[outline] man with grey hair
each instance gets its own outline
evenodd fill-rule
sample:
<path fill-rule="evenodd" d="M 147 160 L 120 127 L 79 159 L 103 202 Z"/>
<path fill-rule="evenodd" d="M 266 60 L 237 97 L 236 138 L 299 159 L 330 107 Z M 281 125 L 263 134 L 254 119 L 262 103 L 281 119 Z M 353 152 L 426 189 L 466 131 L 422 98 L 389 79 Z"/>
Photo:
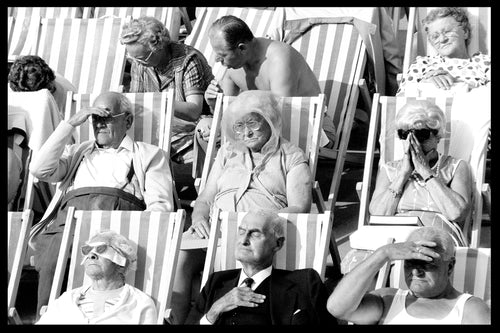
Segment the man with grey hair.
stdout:
<path fill-rule="evenodd" d="M 236 325 L 289 325 L 293 324 L 330 325 L 336 325 L 335 319 L 327 313 L 326 308 L 327 290 L 320 277 L 314 269 L 305 269 L 289 271 L 273 268 L 272 264 L 274 256 L 285 243 L 284 225 L 288 222 L 273 212 L 255 211 L 246 214 L 238 228 L 238 236 L 236 240 L 235 256 L 243 268 L 216 272 L 210 275 L 187 319 L 186 323 L 197 324 Z"/>
<path fill-rule="evenodd" d="M 137 258 L 135 249 L 131 242 L 124 236 L 112 230 L 104 230 L 91 237 L 81 248 L 83 259 L 81 264 L 85 266 L 85 273 L 91 280 L 91 284 L 76 288 L 65 292 L 50 305 L 36 324 L 156 324 L 157 311 L 153 300 L 146 294 L 137 288 L 125 283 L 125 277 L 128 271 L 134 269 Z"/>
<path fill-rule="evenodd" d="M 38 309 L 47 304 L 55 270 L 56 262 L 65 222 L 67 208 L 71 206 L 81 210 L 132 210 L 173 211 L 173 186 L 169 158 L 163 150 L 156 146 L 142 142 L 133 141 L 126 131 L 131 128 L 134 119 L 131 103 L 125 95 L 117 92 L 105 92 L 98 95 L 91 107 L 82 108 L 67 121 L 62 121 L 34 157 L 30 165 L 30 172 L 40 180 L 50 182 L 59 182 L 58 188 L 43 217 L 32 229 L 30 235 L 30 245 L 35 251 L 35 267 L 39 273 L 38 298 Z M 90 117 L 92 123 L 95 139 L 72 145 L 68 145 L 75 127 L 82 125 Z"/>
<path fill-rule="evenodd" d="M 467 293 L 460 292 L 453 287 L 451 278 L 455 265 L 455 246 L 451 237 L 446 231 L 432 227 L 422 227 L 412 232 L 406 242 L 385 245 L 376 250 L 371 256 L 354 268 L 351 272 L 344 276 L 328 299 L 328 311 L 336 317 L 357 324 L 489 324 L 491 320 L 490 308 L 484 301 Z M 410 290 L 391 288 L 381 288 L 368 292 L 374 278 L 377 273 L 384 264 L 394 260 L 404 260 L 405 281 Z"/>

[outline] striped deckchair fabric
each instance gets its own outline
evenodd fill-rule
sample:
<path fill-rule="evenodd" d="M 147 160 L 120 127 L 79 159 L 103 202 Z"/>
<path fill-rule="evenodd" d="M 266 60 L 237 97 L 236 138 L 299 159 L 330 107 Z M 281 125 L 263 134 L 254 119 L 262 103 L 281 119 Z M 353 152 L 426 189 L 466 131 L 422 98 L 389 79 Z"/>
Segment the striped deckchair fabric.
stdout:
<path fill-rule="evenodd" d="M 437 52 L 428 41 L 422 22 L 429 12 L 438 7 L 410 7 L 408 22 L 408 27 L 414 27 L 407 30 L 403 68 L 403 74 L 405 76 L 410 66 L 415 60 L 417 56 L 430 55 L 435 55 Z M 491 7 L 464 7 L 468 13 L 469 23 L 471 24 L 470 43 L 468 46 L 468 52 L 471 55 L 479 51 L 484 54 L 491 54 Z"/>
<path fill-rule="evenodd" d="M 179 7 L 95 7 L 94 9 L 93 18 L 110 17 L 120 17 L 124 18 L 130 16 L 133 20 L 143 16 L 150 16 L 154 17 L 164 24 L 168 30 L 172 41 L 178 41 L 181 22 L 181 15 Z"/>
<path fill-rule="evenodd" d="M 273 263 L 273 267 L 280 269 L 293 270 L 297 269 L 314 268 L 324 281 L 330 236 L 333 224 L 333 220 L 330 211 L 320 214 L 302 214 L 282 213 L 278 214 L 287 220 L 285 231 L 285 243 L 281 250 L 276 254 Z M 207 254 L 204 267 L 201 286 L 202 289 L 210 274 L 216 271 L 241 268 L 241 264 L 235 259 L 234 251 L 238 234 L 238 227 L 247 212 L 229 212 L 216 210 L 212 216 L 212 223 Z"/>
<path fill-rule="evenodd" d="M 44 18 L 83 18 L 84 11 L 84 7 L 9 7 L 9 16 L 19 17 L 23 17 L 38 16 Z"/>
<path fill-rule="evenodd" d="M 8 61 L 13 62 L 18 56 L 25 55 L 35 54 L 38 46 L 41 23 L 41 18 L 38 16 L 16 17 L 10 16 L 8 18 Z"/>
<path fill-rule="evenodd" d="M 134 141 L 140 141 L 155 145 L 166 151 L 169 155 L 170 151 L 171 125 L 173 116 L 174 91 L 172 90 L 161 92 L 133 93 L 123 93 L 131 101 L 133 110 L 134 118 L 132 128 L 126 132 Z M 91 106 L 95 99 L 98 97 L 99 93 L 87 94 L 74 94 L 69 91 L 67 100 L 65 120 L 69 118 L 82 108 Z M 92 125 L 89 118 L 85 123 L 75 129 L 77 133 L 78 138 L 77 142 L 82 142 L 94 139 Z"/>
<path fill-rule="evenodd" d="M 367 60 L 366 46 L 359 32 L 353 24 L 344 22 L 343 18 L 333 18 L 340 23 L 317 24 L 313 25 L 296 39 L 288 37 L 289 31 L 289 22 L 285 22 L 285 35 L 284 39 L 302 55 L 318 79 L 321 90 L 325 95 L 328 117 L 325 121 L 332 121 L 335 129 L 335 139 L 333 148 L 320 147 L 320 156 L 336 159 L 328 200 L 330 210 L 334 210 L 344 163 L 346 158 L 348 145 L 364 71 Z"/>
<path fill-rule="evenodd" d="M 477 247 L 479 243 L 482 214 L 482 201 L 481 192 L 484 180 L 485 170 L 485 150 L 487 142 L 487 131 L 489 127 L 489 112 L 478 112 L 473 116 L 462 106 L 467 105 L 472 108 L 474 104 L 479 105 L 481 101 L 475 101 L 475 95 L 464 94 L 463 96 L 451 97 L 392 97 L 374 95 L 367 146 L 367 156 L 364 167 L 363 184 L 360 201 L 360 210 L 358 224 L 358 228 L 365 224 L 368 220 L 369 197 L 371 193 L 372 175 L 375 145 L 378 138 L 380 149 L 379 169 L 384 163 L 402 158 L 404 153 L 402 145 L 396 134 L 395 121 L 397 113 L 409 100 L 427 100 L 437 105 L 444 113 L 447 121 L 445 130 L 436 150 L 444 154 L 452 156 L 469 162 L 473 180 L 472 189 L 472 195 L 473 209 L 465 225 L 464 236 L 471 232 L 470 247 Z M 380 122 L 380 136 L 377 138 L 377 127 Z M 478 108 L 481 110 L 491 108 L 487 104 L 484 108 Z"/>
<path fill-rule="evenodd" d="M 452 284 L 458 291 L 468 293 L 482 299 L 491 307 L 491 248 L 482 248 L 456 247 L 455 256 L 456 261 L 454 271 L 451 277 Z M 405 279 L 402 259 L 394 262 L 393 268 L 391 272 L 390 281 L 390 287 L 408 289 Z"/>
<path fill-rule="evenodd" d="M 314 180 L 317 166 L 319 143 L 325 106 L 324 103 L 325 95 L 321 94 L 313 97 L 280 97 L 278 100 L 278 106 L 282 111 L 282 136 L 302 149 L 308 158 L 313 178 Z M 210 170 L 217 153 L 216 148 L 216 139 L 221 126 L 222 115 L 229 105 L 236 97 L 234 96 L 224 96 L 220 94 L 217 99 L 211 127 L 211 132 L 206 156 L 201 177 L 195 184 L 199 184 L 199 193 L 204 187 Z"/>
<path fill-rule="evenodd" d="M 245 21 L 255 37 L 265 37 L 271 30 L 273 23 L 275 10 L 235 7 L 202 7 L 197 13 L 197 17 L 191 33 L 186 38 L 185 43 L 200 51 L 204 55 L 207 60 L 209 65 L 212 66 L 213 73 L 217 73 L 218 67 L 221 63 L 215 61 L 216 56 L 210 44 L 208 33 L 209 29 L 214 21 L 223 16 L 228 15 L 233 15 Z"/>
<path fill-rule="evenodd" d="M 125 236 L 137 247 L 137 268 L 126 276 L 126 282 L 148 294 L 155 301 L 158 312 L 158 324 L 163 324 L 165 312 L 170 306 L 175 271 L 177 263 L 181 237 L 186 216 L 184 210 L 179 210 L 175 212 L 131 211 L 76 211 L 72 206 L 68 211 L 68 216 L 66 222 L 54 280 L 51 291 L 49 304 L 59 296 L 69 252 L 71 246 L 71 254 L 67 290 L 72 289 L 92 283 L 84 271 L 84 266 L 80 265 L 82 258 L 80 248 L 92 235 L 101 230 L 113 230 Z"/>
<path fill-rule="evenodd" d="M 17 317 L 15 307 L 18 290 L 23 266 L 25 259 L 28 242 L 29 231 L 33 221 L 34 214 L 31 209 L 27 209 L 22 212 L 8 212 L 8 223 L 7 227 L 8 247 L 8 298 L 9 320 L 14 321 L 15 323 Z"/>
<path fill-rule="evenodd" d="M 120 43 L 119 38 L 123 25 L 129 18 L 115 18 L 87 19 L 43 18 L 42 23 L 40 41 L 37 54 L 44 59 L 51 68 L 73 83 L 79 93 L 89 93 L 107 91 L 123 91 L 121 86 L 125 65 L 125 46 Z"/>

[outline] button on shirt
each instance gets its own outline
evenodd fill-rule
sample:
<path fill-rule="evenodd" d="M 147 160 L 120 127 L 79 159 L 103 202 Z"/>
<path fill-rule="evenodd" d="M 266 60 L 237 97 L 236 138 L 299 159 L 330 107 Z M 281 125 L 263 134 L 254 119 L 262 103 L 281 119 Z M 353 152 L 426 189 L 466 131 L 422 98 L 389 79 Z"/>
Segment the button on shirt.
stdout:
<path fill-rule="evenodd" d="M 127 134 L 120 144 L 118 148 L 99 148 L 96 143 L 91 153 L 85 156 L 81 162 L 75 175 L 73 185 L 70 190 L 86 187 L 101 187 L 120 188 L 127 192 L 132 194 L 142 200 L 142 195 L 138 187 L 136 189 L 132 183 L 128 182 L 127 177 L 132 162 L 133 152 L 133 141 Z"/>
<path fill-rule="evenodd" d="M 272 269 L 272 265 L 261 271 L 251 277 L 253 281 L 252 285 L 251 287 L 252 291 L 256 290 L 261 283 L 267 278 L 271 275 Z M 243 281 L 248 278 L 249 278 L 242 269 L 241 272 L 237 286 L 242 287 L 246 286 L 245 282 Z M 214 324 L 207 320 L 206 314 L 201 318 L 200 323 L 200 325 L 211 325 Z"/>

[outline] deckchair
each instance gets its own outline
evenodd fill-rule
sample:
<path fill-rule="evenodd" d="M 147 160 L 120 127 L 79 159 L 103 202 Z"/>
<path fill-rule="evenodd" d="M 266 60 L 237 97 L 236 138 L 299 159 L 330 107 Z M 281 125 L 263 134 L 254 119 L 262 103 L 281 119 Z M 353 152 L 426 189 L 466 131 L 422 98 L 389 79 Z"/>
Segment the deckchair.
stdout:
<path fill-rule="evenodd" d="M 408 101 L 418 99 L 425 99 L 434 103 L 442 109 L 447 120 L 445 133 L 439 144 L 437 149 L 444 154 L 465 160 L 470 164 L 472 179 L 472 199 L 473 207 L 466 221 L 464 233 L 465 237 L 470 237 L 470 247 L 478 247 L 481 229 L 482 209 L 482 200 L 481 191 L 484 183 L 487 135 L 491 117 L 490 94 L 486 87 L 476 89 L 469 93 L 453 97 L 430 97 L 426 98 L 404 97 L 393 97 L 374 95 L 367 146 L 367 156 L 365 161 L 360 201 L 360 210 L 358 222 L 358 230 L 369 221 L 368 207 L 369 203 L 369 197 L 372 193 L 371 189 L 374 153 L 377 137 L 377 129 L 380 123 L 380 156 L 378 169 L 388 161 L 397 160 L 403 157 L 402 145 L 395 135 L 394 123 L 397 113 Z M 362 183 L 358 183 L 356 188 L 360 189 Z M 469 110 L 477 110 L 472 115 Z"/>
<path fill-rule="evenodd" d="M 371 107 L 371 100 L 363 77 L 367 60 L 366 46 L 359 31 L 353 23 L 353 18 L 334 18 L 323 19 L 334 23 L 311 23 L 312 25 L 298 36 L 294 36 L 294 31 L 291 30 L 293 21 L 286 21 L 284 25 L 284 34 L 283 41 L 289 44 L 302 54 L 308 64 L 315 74 L 319 81 L 321 90 L 325 95 L 328 116 L 327 120 L 332 121 L 335 128 L 335 139 L 333 148 L 320 147 L 319 155 L 336 160 L 328 198 L 328 208 L 333 211 L 335 206 L 342 173 L 347 154 L 347 150 L 359 95 L 361 91 L 367 107 Z M 315 18 L 310 21 L 315 22 Z"/>
<path fill-rule="evenodd" d="M 9 16 L 20 17 L 38 16 L 44 18 L 83 18 L 88 16 L 84 16 L 85 11 L 84 7 L 8 7 L 9 12 Z"/>
<path fill-rule="evenodd" d="M 43 58 L 52 69 L 70 81 L 80 93 L 96 93 L 104 91 L 122 91 L 123 87 L 121 85 L 126 61 L 125 56 L 125 46 L 120 43 L 119 38 L 122 27 L 129 18 L 95 18 L 87 19 L 43 18 L 42 23 L 40 41 L 36 54 Z"/>
<path fill-rule="evenodd" d="M 68 257 L 70 258 L 68 281 L 66 290 L 70 290 L 90 283 L 90 279 L 85 275 L 84 267 L 80 264 L 82 260 L 81 247 L 92 235 L 101 230 L 113 230 L 127 237 L 137 248 L 137 269 L 126 276 L 126 282 L 148 294 L 155 302 L 158 313 L 158 324 L 163 324 L 166 310 L 170 307 L 174 277 L 178 256 L 181 237 L 186 215 L 185 210 L 179 210 L 175 212 L 131 211 L 79 211 L 70 206 L 68 212 L 64 232 L 48 306 L 60 295 Z"/>
<path fill-rule="evenodd" d="M 321 214 L 298 214 L 280 213 L 279 215 L 287 220 L 285 232 L 285 245 L 275 256 L 273 264 L 275 268 L 290 270 L 309 268 L 315 269 L 323 280 L 325 280 L 326 263 L 327 259 L 330 234 L 333 226 L 333 216 L 329 210 Z M 210 274 L 216 271 L 241 268 L 241 264 L 235 259 L 234 251 L 238 232 L 238 227 L 247 212 L 228 212 L 216 210 L 212 214 L 212 221 L 206 258 L 202 277 L 201 288 L 204 286 Z"/>
<path fill-rule="evenodd" d="M 150 16 L 154 17 L 162 22 L 168 30 L 172 41 L 178 41 L 182 15 L 181 11 L 183 7 L 95 7 L 92 18 L 111 17 L 120 17 L 124 18 L 129 16 L 133 19 L 136 19 L 142 16 Z"/>
<path fill-rule="evenodd" d="M 406 38 L 405 50 L 402 75 L 406 75 L 410 66 L 415 60 L 417 56 L 430 55 L 435 55 L 436 51 L 428 41 L 421 21 L 427 16 L 428 12 L 437 7 L 410 7 L 408 19 L 408 28 Z M 479 51 L 485 54 L 490 54 L 491 46 L 491 7 L 464 7 L 467 9 L 469 21 L 471 25 L 471 34 L 470 43 L 468 47 L 468 52 L 471 55 Z"/>
<path fill-rule="evenodd" d="M 29 231 L 32 224 L 34 215 L 32 209 L 27 209 L 22 212 L 8 212 L 8 223 L 7 227 L 8 247 L 8 317 L 10 323 L 19 324 L 23 324 L 15 308 L 16 300 L 21 277 L 22 270 L 25 259 L 28 241 Z"/>
<path fill-rule="evenodd" d="M 313 97 L 280 97 L 278 101 L 278 105 L 282 112 L 282 133 L 283 137 L 301 148 L 306 154 L 308 158 L 312 176 L 314 181 L 316 173 L 318 157 L 318 151 L 324 111 L 325 107 L 324 102 L 325 97 L 323 93 Z M 211 131 L 201 177 L 196 178 L 194 183 L 198 193 L 202 191 L 206 183 L 208 176 L 217 153 L 216 142 L 220 134 L 222 115 L 229 105 L 236 97 L 219 94 L 217 98 L 211 127 Z M 313 186 L 313 198 L 319 212 L 324 212 L 326 209 L 320 188 L 316 180 Z"/>
<path fill-rule="evenodd" d="M 38 46 L 39 36 L 41 24 L 41 18 L 38 16 L 16 17 L 10 16 L 8 18 L 8 61 L 13 62 L 18 56 L 25 55 L 35 54 Z"/>
<path fill-rule="evenodd" d="M 491 307 L 491 248 L 456 247 L 455 256 L 456 261 L 454 271 L 451 278 L 452 284 L 458 291 L 468 293 L 482 299 Z M 390 275 L 389 286 L 394 288 L 409 289 L 405 281 L 403 264 L 402 260 L 395 261 Z"/>
<path fill-rule="evenodd" d="M 203 54 L 212 68 L 214 75 L 218 71 L 221 64 L 215 61 L 216 56 L 210 44 L 208 33 L 209 29 L 214 21 L 223 16 L 228 15 L 233 15 L 245 21 L 255 37 L 265 37 L 270 30 L 272 26 L 274 14 L 274 10 L 236 7 L 203 7 L 197 9 L 197 17 L 191 33 L 186 37 L 185 44 L 192 46 Z"/>
<path fill-rule="evenodd" d="M 159 147 L 165 151 L 170 157 L 172 125 L 174 98 L 174 92 L 172 89 L 162 92 L 130 93 L 123 93 L 131 101 L 133 109 L 134 119 L 132 128 L 126 132 L 133 140 L 145 142 Z M 88 94 L 75 94 L 68 91 L 65 119 L 68 119 L 82 108 L 90 106 L 100 93 Z M 85 123 L 75 129 L 78 143 L 94 139 L 93 128 L 89 119 Z M 177 207 L 181 206 L 174 187 L 174 194 Z"/>

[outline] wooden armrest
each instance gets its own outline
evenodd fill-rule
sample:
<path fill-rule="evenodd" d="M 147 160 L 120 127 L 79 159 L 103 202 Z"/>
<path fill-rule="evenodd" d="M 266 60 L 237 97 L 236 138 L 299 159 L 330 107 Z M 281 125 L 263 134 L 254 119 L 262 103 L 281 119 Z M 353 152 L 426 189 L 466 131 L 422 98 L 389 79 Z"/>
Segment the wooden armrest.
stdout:
<path fill-rule="evenodd" d="M 313 195 L 313 200 L 317 207 L 318 211 L 318 213 L 323 213 L 326 211 L 326 207 L 325 202 L 322 195 L 321 190 L 319 186 L 319 182 L 318 181 L 314 181 L 313 188 L 312 187 Z"/>
<path fill-rule="evenodd" d="M 358 196 L 358 199 L 361 200 L 361 196 L 362 188 L 363 183 L 361 182 L 357 182 L 356 185 L 356 192 Z"/>
<path fill-rule="evenodd" d="M 22 325 L 23 323 L 15 307 L 11 307 L 8 311 L 8 320 L 9 324 L 14 325 Z"/>

